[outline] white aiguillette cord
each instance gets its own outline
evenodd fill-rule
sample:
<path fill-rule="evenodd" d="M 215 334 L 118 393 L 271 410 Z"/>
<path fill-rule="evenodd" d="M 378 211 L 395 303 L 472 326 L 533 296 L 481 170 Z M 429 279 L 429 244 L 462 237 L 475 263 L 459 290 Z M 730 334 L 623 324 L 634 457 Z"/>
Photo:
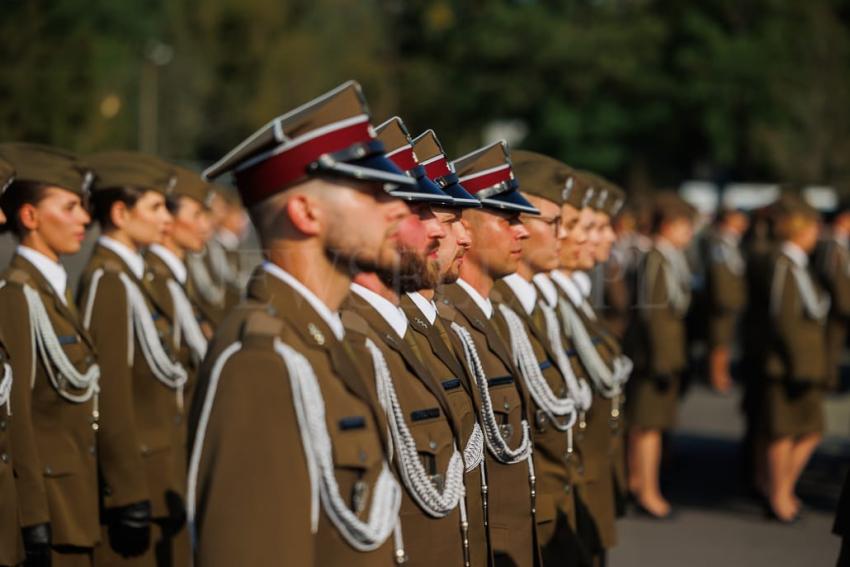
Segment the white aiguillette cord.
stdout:
<path fill-rule="evenodd" d="M 382 353 L 372 340 L 367 338 L 365 342 L 366 347 L 372 357 L 379 400 L 387 416 L 402 478 L 413 498 L 426 513 L 433 517 L 439 518 L 444 517 L 457 507 L 464 494 L 463 476 L 464 472 L 464 464 L 460 452 L 455 448 L 447 466 L 444 491 L 440 492 L 434 485 L 425 469 L 419 456 L 415 441 L 405 421 L 389 369 Z"/>
<path fill-rule="evenodd" d="M 10 397 L 13 379 L 13 374 L 10 364 L 3 362 L 3 375 L 1 380 L 0 378 L 0 406 L 6 405 L 7 415 L 11 416 L 12 414 L 10 402 Z"/>
<path fill-rule="evenodd" d="M 42 359 L 49 380 L 61 397 L 74 403 L 84 403 L 94 398 L 94 406 L 93 415 L 98 418 L 97 395 L 99 388 L 100 367 L 95 363 L 88 367 L 85 372 L 80 372 L 68 358 L 63 349 L 56 334 L 45 307 L 38 292 L 28 285 L 24 284 L 23 291 L 27 304 L 30 324 L 33 340 Z M 73 394 L 65 390 L 60 383 L 60 377 L 65 379 L 75 388 L 83 391 L 79 394 Z"/>
<path fill-rule="evenodd" d="M 514 464 L 525 460 L 530 457 L 532 449 L 529 426 L 526 420 L 522 420 L 522 431 L 520 444 L 514 449 L 509 448 L 500 432 L 500 427 L 496 419 L 485 373 L 473 340 L 468 330 L 452 321 L 451 328 L 461 340 L 467 364 L 472 372 L 482 400 L 481 414 L 483 423 L 484 436 L 487 446 L 496 459 L 505 464 Z"/>
<path fill-rule="evenodd" d="M 336 477 L 333 456 L 333 445 L 327 427 L 324 399 L 313 368 L 305 357 L 278 339 L 274 340 L 274 350 L 286 367 L 292 392 L 292 400 L 301 438 L 310 481 L 311 507 L 310 515 L 312 534 L 318 532 L 320 504 L 343 539 L 358 551 L 372 551 L 384 544 L 392 533 L 395 537 L 395 557 L 398 564 L 405 560 L 399 517 L 403 490 L 391 472 L 387 462 L 383 461 L 380 473 L 374 484 L 367 522 L 361 520 L 348 506 L 340 491 Z M 198 473 L 205 436 L 220 376 L 228 360 L 241 350 L 241 343 L 234 343 L 224 350 L 214 364 L 211 372 L 209 385 L 201 411 L 197 433 L 190 458 L 187 497 L 187 513 L 194 537 Z"/>
<path fill-rule="evenodd" d="M 620 394 L 623 378 L 611 371 L 599 354 L 582 320 L 571 304 L 562 298 L 559 301 L 564 328 L 568 335 L 573 339 L 578 354 L 599 392 L 606 398 L 610 398 Z"/>
<path fill-rule="evenodd" d="M 207 350 L 207 341 L 195 317 L 194 311 L 190 302 L 182 286 L 172 278 L 169 278 L 167 284 L 173 301 L 175 312 L 175 325 L 182 330 L 182 335 L 185 339 L 187 344 L 198 361 L 203 359 Z"/>
<path fill-rule="evenodd" d="M 560 397 L 554 393 L 543 375 L 522 321 L 518 315 L 510 308 L 503 304 L 499 304 L 499 309 L 506 321 L 510 337 L 511 348 L 516 362 L 519 367 L 529 391 L 536 404 L 548 417 L 553 427 L 560 431 L 566 431 L 574 425 L 577 419 L 576 403 L 570 396 Z M 555 418 L 567 418 L 564 423 Z M 562 374 L 566 387 L 568 385 Z"/>
<path fill-rule="evenodd" d="M 568 358 L 564 351 L 561 331 L 555 310 L 541 302 L 539 305 L 543 313 L 546 324 L 547 336 L 550 342 L 550 347 L 556 356 L 556 363 L 567 384 L 568 392 L 573 399 L 579 411 L 586 412 L 592 406 L 592 390 L 587 381 L 576 377 Z"/>

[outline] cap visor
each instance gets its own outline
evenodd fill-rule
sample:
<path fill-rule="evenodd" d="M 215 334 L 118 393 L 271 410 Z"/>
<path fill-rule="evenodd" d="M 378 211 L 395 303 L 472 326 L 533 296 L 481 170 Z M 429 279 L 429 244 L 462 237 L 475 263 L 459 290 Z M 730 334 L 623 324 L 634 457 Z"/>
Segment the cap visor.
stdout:
<path fill-rule="evenodd" d="M 461 184 L 456 181 L 442 187 L 442 190 L 452 198 L 453 202 L 451 206 L 457 208 L 480 208 L 483 204 L 471 194 L 467 192 Z"/>
<path fill-rule="evenodd" d="M 348 162 L 337 162 L 331 165 L 322 167 L 320 171 L 332 172 L 337 175 L 353 178 L 359 180 L 390 184 L 386 189 L 390 193 L 396 190 L 409 191 L 416 191 L 417 184 L 415 179 L 411 178 L 402 171 L 390 160 L 382 154 L 377 154 Z"/>
<path fill-rule="evenodd" d="M 519 191 L 513 189 L 508 191 L 482 199 L 481 202 L 484 207 L 510 211 L 514 211 L 532 214 L 539 215 L 540 211 L 536 208 L 521 195 Z"/>

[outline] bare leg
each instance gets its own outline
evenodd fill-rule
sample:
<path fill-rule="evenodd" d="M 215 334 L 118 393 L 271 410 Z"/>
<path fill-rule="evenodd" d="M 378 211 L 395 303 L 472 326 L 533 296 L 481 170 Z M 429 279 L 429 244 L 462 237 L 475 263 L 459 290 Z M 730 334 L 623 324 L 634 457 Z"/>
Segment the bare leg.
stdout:
<path fill-rule="evenodd" d="M 794 442 L 791 450 L 789 462 L 789 480 L 792 500 L 795 502 L 797 509 L 801 505 L 795 495 L 794 490 L 801 475 L 813 453 L 822 440 L 822 435 L 818 433 L 812 433 L 801 437 Z"/>
<path fill-rule="evenodd" d="M 778 518 L 785 521 L 791 520 L 796 512 L 792 494 L 793 490 L 790 474 L 791 453 L 794 441 L 789 437 L 781 437 L 771 441 L 767 448 L 767 461 L 770 493 L 769 498 L 771 507 Z"/>
<path fill-rule="evenodd" d="M 628 466 L 628 489 L 631 494 L 638 495 L 642 485 L 640 474 L 640 459 L 638 446 L 638 442 L 642 430 L 637 428 L 633 428 L 629 429 L 628 442 L 627 460 Z"/>
<path fill-rule="evenodd" d="M 661 430 L 641 430 L 637 433 L 636 444 L 639 460 L 640 489 L 637 497 L 640 504 L 654 515 L 662 517 L 670 514 L 670 505 L 662 495 L 660 490 L 659 473 L 661 459 L 662 439 Z"/>

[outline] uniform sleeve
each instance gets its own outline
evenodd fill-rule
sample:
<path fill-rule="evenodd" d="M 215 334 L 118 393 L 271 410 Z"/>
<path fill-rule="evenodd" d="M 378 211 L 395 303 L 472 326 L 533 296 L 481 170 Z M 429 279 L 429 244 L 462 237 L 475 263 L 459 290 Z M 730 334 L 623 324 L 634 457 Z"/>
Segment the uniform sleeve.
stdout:
<path fill-rule="evenodd" d="M 231 356 L 218 376 L 202 375 L 202 382 L 207 382 L 204 399 L 195 401 L 204 405 L 190 435 L 202 448 L 198 467 L 196 497 L 196 557 L 198 564 L 210 567 L 231 567 L 235 565 L 276 565 L 284 558 L 291 565 L 312 565 L 314 561 L 313 538 L 310 526 L 311 503 L 309 478 L 286 369 L 281 359 L 269 349 L 253 350 L 249 347 Z M 208 409 L 208 418 L 204 420 L 204 409 Z"/>
<path fill-rule="evenodd" d="M 657 375 L 670 374 L 681 369 L 674 368 L 672 362 L 678 356 L 674 356 L 670 349 L 677 347 L 669 341 L 671 333 L 671 325 L 677 323 L 671 320 L 668 291 L 664 274 L 664 266 L 658 254 L 649 254 L 646 260 L 646 269 L 647 281 L 646 298 L 647 304 L 644 308 L 647 315 L 647 337 L 650 351 L 649 358 L 652 372 Z"/>
<path fill-rule="evenodd" d="M 49 522 L 50 518 L 43 476 L 43 467 L 38 452 L 31 411 L 32 381 L 35 372 L 34 361 L 34 348 L 28 308 L 22 288 L 17 285 L 8 284 L 0 290 L 0 311 L 3 315 L 2 326 L 13 374 L 11 431 L 12 443 L 14 449 L 13 458 L 21 521 L 23 527 Z"/>
<path fill-rule="evenodd" d="M 782 264 L 777 264 L 777 271 L 774 275 L 771 288 L 771 315 L 774 323 L 773 330 L 778 349 L 787 365 L 787 375 L 793 378 L 808 378 L 800 372 L 800 361 L 805 361 L 812 354 L 807 351 L 808 346 L 796 339 L 797 329 L 802 313 L 803 308 L 792 273 L 790 269 L 781 269 Z"/>
<path fill-rule="evenodd" d="M 100 279 L 93 281 L 81 301 L 84 316 L 90 315 L 89 329 L 95 344 L 101 371 L 99 401 L 100 420 L 97 435 L 99 468 L 104 486 L 103 503 L 106 508 L 118 507 L 149 499 L 144 470 L 135 422 L 132 394 L 132 368 L 129 362 L 130 339 L 128 305 L 124 286 L 116 274 L 105 272 Z"/>

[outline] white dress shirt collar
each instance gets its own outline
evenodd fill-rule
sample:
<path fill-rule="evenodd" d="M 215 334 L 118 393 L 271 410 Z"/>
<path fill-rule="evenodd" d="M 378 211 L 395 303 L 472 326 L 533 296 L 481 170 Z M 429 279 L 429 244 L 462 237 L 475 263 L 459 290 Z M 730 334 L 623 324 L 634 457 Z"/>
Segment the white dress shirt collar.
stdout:
<path fill-rule="evenodd" d="M 65 295 L 67 284 L 67 274 L 62 264 L 54 261 L 43 254 L 31 248 L 19 244 L 15 252 L 31 263 L 42 275 L 49 283 L 63 304 L 67 304 Z"/>
<path fill-rule="evenodd" d="M 538 287 L 544 300 L 548 306 L 553 308 L 557 306 L 557 290 L 551 278 L 546 273 L 539 273 L 533 276 L 533 281 Z"/>
<path fill-rule="evenodd" d="M 352 283 L 351 287 L 351 291 L 356 294 L 373 307 L 385 320 L 399 337 L 403 338 L 406 332 L 408 324 L 407 318 L 402 309 L 378 294 L 359 284 Z"/>
<path fill-rule="evenodd" d="M 805 251 L 795 244 L 789 241 L 784 241 L 781 246 L 781 251 L 793 261 L 798 266 L 802 268 L 807 267 L 809 259 Z"/>
<path fill-rule="evenodd" d="M 459 278 L 456 283 L 467 293 L 481 310 L 488 320 L 492 317 L 493 311 L 492 303 L 489 298 L 485 298 L 468 283 L 461 278 Z"/>
<path fill-rule="evenodd" d="M 408 292 L 408 296 L 423 314 L 431 325 L 433 325 L 438 314 L 436 304 L 432 301 L 426 298 L 418 292 Z"/>
<path fill-rule="evenodd" d="M 170 250 L 159 244 L 154 244 L 149 247 L 149 251 L 161 259 L 168 267 L 174 277 L 181 285 L 185 286 L 187 281 L 187 268 L 183 261 Z"/>
<path fill-rule="evenodd" d="M 220 228 L 215 235 L 216 240 L 225 248 L 230 251 L 236 251 L 239 247 L 240 239 L 237 235 L 225 228 Z"/>
<path fill-rule="evenodd" d="M 291 287 L 304 298 L 326 323 L 338 340 L 342 340 L 344 336 L 344 328 L 338 313 L 331 311 L 324 302 L 320 299 L 308 288 L 293 276 L 278 266 L 266 260 L 263 264 L 263 269 L 270 275 L 280 280 Z"/>
<path fill-rule="evenodd" d="M 134 252 L 124 244 L 108 236 L 102 235 L 97 240 L 98 244 L 117 254 L 139 280 L 144 276 L 144 270 L 145 266 L 143 257 L 138 252 Z"/>
<path fill-rule="evenodd" d="M 564 292 L 566 294 L 573 305 L 577 307 L 583 303 L 584 299 L 580 290 L 572 279 L 559 271 L 555 270 L 549 274 L 553 282 L 557 284 Z"/>
<path fill-rule="evenodd" d="M 516 273 L 513 273 L 503 278 L 503 280 L 511 289 L 518 299 L 526 314 L 530 315 L 534 309 L 537 299 L 537 291 L 533 284 L 527 281 Z"/>
<path fill-rule="evenodd" d="M 592 289 L 592 281 L 590 275 L 583 271 L 576 271 L 571 274 L 571 278 L 575 283 L 584 298 L 588 298 L 590 296 Z"/>

